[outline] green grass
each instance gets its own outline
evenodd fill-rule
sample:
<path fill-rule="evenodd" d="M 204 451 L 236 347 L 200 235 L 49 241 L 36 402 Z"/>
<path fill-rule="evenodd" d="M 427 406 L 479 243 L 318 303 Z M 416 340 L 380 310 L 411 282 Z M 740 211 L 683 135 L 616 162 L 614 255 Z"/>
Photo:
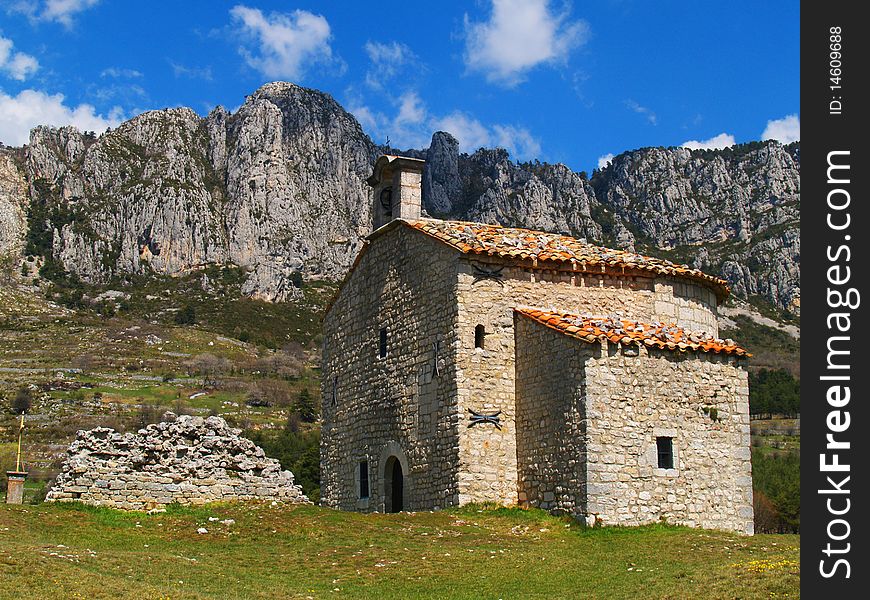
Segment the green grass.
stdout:
<path fill-rule="evenodd" d="M 441 512 L 391 515 L 343 513 L 313 506 L 271 506 L 264 504 L 218 505 L 196 509 L 172 507 L 166 513 L 154 516 L 81 506 L 44 504 L 36 506 L 0 506 L 0 597 L 63 598 L 401 598 L 799 598 L 799 537 L 790 535 L 742 536 L 660 525 L 637 528 L 583 528 L 576 523 L 538 511 L 468 507 Z M 226 526 L 208 518 L 234 519 L 236 523 Z M 198 527 L 207 527 L 209 534 L 196 534 Z"/>

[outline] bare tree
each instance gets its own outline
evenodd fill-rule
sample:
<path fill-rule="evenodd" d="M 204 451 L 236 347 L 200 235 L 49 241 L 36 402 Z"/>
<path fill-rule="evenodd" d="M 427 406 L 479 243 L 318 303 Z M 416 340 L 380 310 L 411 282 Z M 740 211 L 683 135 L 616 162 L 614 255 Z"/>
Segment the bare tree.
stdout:
<path fill-rule="evenodd" d="M 231 361 L 223 357 L 219 357 L 209 353 L 203 353 L 192 357 L 186 364 L 190 376 L 197 375 L 202 377 L 204 387 L 217 387 L 220 382 L 220 377 L 226 373 L 231 369 L 232 365 Z"/>
<path fill-rule="evenodd" d="M 93 355 L 85 353 L 73 357 L 71 361 L 71 365 L 73 368 L 80 369 L 84 373 L 90 372 L 94 367 L 96 363 L 96 359 Z"/>

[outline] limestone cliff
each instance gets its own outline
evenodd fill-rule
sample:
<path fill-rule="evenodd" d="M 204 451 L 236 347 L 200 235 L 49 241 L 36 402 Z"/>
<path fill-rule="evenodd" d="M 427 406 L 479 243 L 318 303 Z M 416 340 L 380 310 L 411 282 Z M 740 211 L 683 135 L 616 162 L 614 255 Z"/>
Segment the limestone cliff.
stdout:
<path fill-rule="evenodd" d="M 451 135 L 439 132 L 434 135 L 427 157 L 431 191 L 426 198 L 426 207 L 430 214 L 566 233 L 596 242 L 667 258 L 725 277 L 738 297 L 760 296 L 774 305 L 798 314 L 800 295 L 799 262 L 800 163 L 798 143 L 784 146 L 776 142 L 757 142 L 714 151 L 693 151 L 682 148 L 648 148 L 623 153 L 590 179 L 561 165 L 510 162 L 506 151 L 482 149 L 470 155 L 460 153 Z"/>
<path fill-rule="evenodd" d="M 26 252 L 45 256 L 50 262 L 94 284 L 151 273 L 180 275 L 211 264 L 238 265 L 245 271 L 244 293 L 278 301 L 297 296 L 299 278 L 340 278 L 349 267 L 371 225 L 369 190 L 365 181 L 378 154 L 386 149 L 374 145 L 355 119 L 327 94 L 287 83 L 264 84 L 233 114 L 218 106 L 204 119 L 186 107 L 144 113 L 95 139 L 72 128 L 35 128 L 18 167 L 9 149 L 0 154 L 0 241 L 5 252 L 17 253 L 24 240 L 25 214 L 30 227 Z M 652 148 L 626 152 L 590 178 L 559 164 L 512 162 L 504 149 L 483 149 L 464 155 L 452 135 L 437 131 L 428 149 L 404 152 L 429 161 L 423 178 L 425 210 L 432 216 L 466 219 L 554 231 L 686 262 L 727 278 L 737 296 L 759 295 L 780 308 L 799 309 L 799 146 L 766 141 L 716 151 Z"/>
<path fill-rule="evenodd" d="M 219 106 L 203 119 L 187 108 L 145 112 L 96 139 L 87 139 L 75 129 L 39 127 L 32 131 L 26 162 L 31 200 L 45 215 L 35 225 L 46 229 L 52 257 L 85 281 L 101 284 L 118 275 L 156 273 L 178 275 L 212 263 L 243 266 L 248 276 L 243 290 L 253 296 L 277 301 L 295 295 L 294 272 L 338 278 L 353 260 L 361 239 L 370 229 L 367 177 L 375 150 L 357 122 L 327 95 L 290 84 L 275 83 L 260 87 L 232 116 Z"/>
<path fill-rule="evenodd" d="M 27 185 L 24 174 L 16 163 L 11 152 L 0 150 L 0 258 L 18 255 L 22 250 L 26 228 L 26 219 L 25 212 L 28 201 L 27 192 Z"/>
<path fill-rule="evenodd" d="M 650 148 L 625 153 L 613 159 L 612 164 L 592 178 L 600 203 L 627 227 L 638 249 L 659 254 L 721 276 L 729 281 L 733 291 L 739 297 L 759 295 L 777 306 L 798 312 L 800 296 L 799 260 L 800 182 L 799 146 L 767 142 L 742 145 L 716 151 L 692 151 L 682 148 Z"/>

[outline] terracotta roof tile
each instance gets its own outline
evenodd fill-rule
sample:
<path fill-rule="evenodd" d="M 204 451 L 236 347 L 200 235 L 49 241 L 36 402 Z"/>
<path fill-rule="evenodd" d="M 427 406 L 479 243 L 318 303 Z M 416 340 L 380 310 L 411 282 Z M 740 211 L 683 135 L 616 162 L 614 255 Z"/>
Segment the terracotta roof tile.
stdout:
<path fill-rule="evenodd" d="M 604 317 L 582 316 L 533 308 L 514 308 L 515 311 L 544 325 L 570 336 L 590 342 L 606 339 L 613 344 L 634 345 L 642 342 L 647 346 L 684 352 L 689 350 L 733 355 L 747 357 L 752 355 L 731 340 L 722 340 L 702 332 L 689 332 L 672 324 L 648 324 L 616 317 Z"/>
<path fill-rule="evenodd" d="M 446 243 L 466 254 L 473 254 L 507 258 L 533 259 L 537 261 L 569 263 L 573 270 L 603 269 L 607 267 L 619 269 L 631 268 L 656 274 L 684 277 L 705 283 L 712 288 L 720 299 L 728 295 L 729 290 L 725 281 L 692 268 L 667 261 L 630 252 L 597 246 L 569 236 L 551 233 L 470 222 L 422 219 L 402 222 L 411 227 Z"/>

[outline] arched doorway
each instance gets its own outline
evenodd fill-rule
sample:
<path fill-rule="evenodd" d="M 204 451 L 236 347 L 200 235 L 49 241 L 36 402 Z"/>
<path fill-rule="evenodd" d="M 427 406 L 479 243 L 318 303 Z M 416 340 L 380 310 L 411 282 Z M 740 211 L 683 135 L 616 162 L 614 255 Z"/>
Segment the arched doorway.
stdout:
<path fill-rule="evenodd" d="M 396 513 L 404 510 L 404 475 L 401 463 L 396 456 L 390 456 L 386 462 L 384 477 L 385 486 L 384 505 L 385 512 L 390 513 Z"/>

